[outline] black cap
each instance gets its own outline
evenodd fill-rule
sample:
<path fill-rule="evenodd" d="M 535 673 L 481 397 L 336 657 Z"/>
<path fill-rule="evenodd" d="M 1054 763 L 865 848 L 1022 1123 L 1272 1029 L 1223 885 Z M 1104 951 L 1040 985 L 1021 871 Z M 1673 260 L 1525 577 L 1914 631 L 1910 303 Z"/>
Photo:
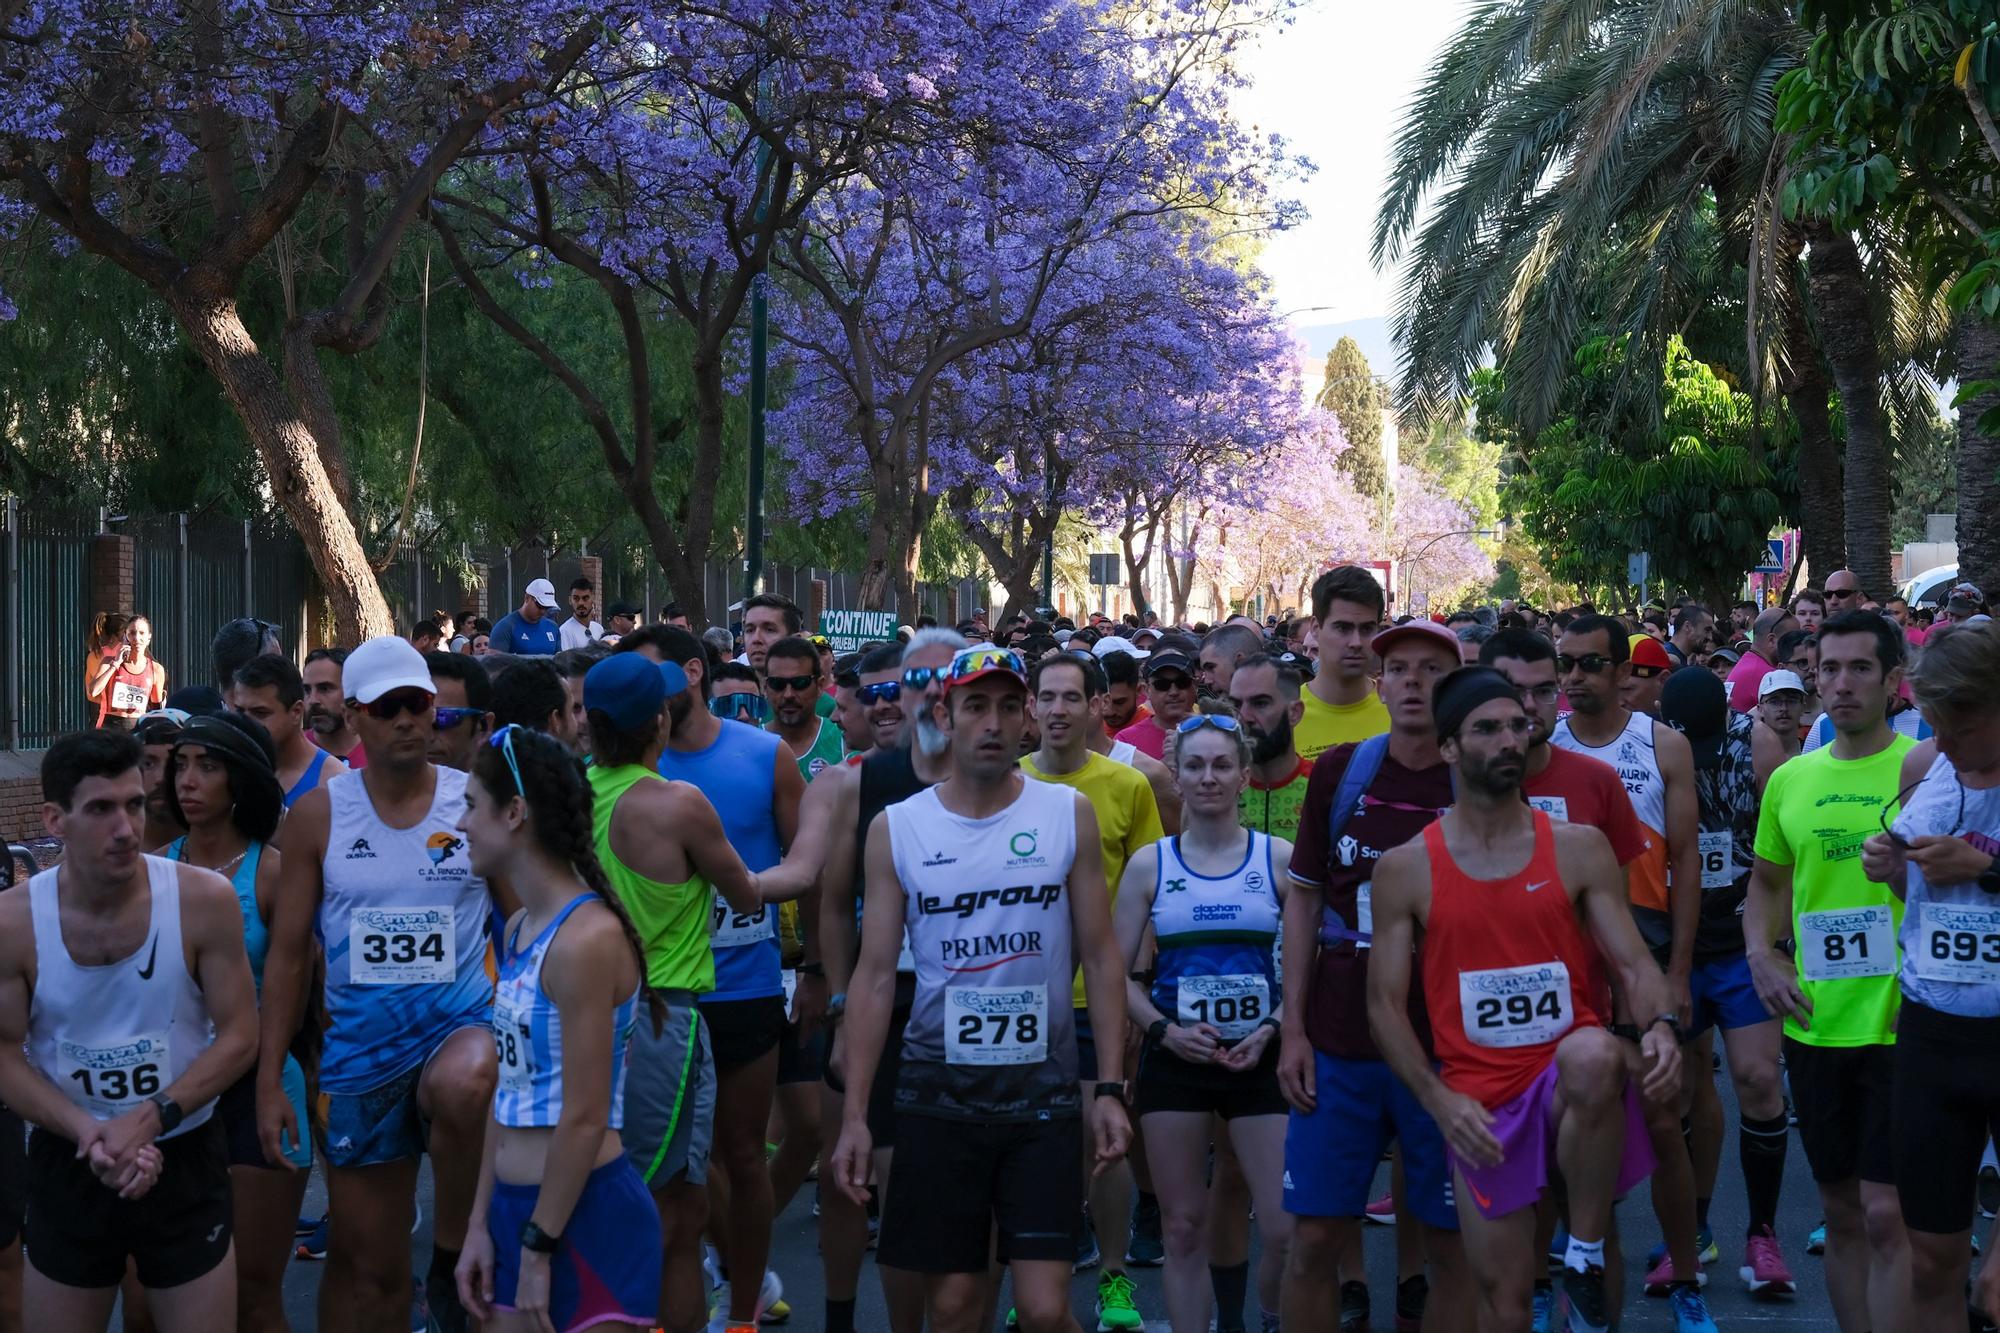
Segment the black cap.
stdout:
<path fill-rule="evenodd" d="M 1192 677 L 1194 673 L 1192 664 L 1187 655 L 1176 650 L 1167 650 L 1154 653 L 1142 663 L 1144 674 L 1149 677 L 1164 669 L 1173 669 L 1178 670 Z"/>
<path fill-rule="evenodd" d="M 642 614 L 641 608 L 631 603 L 624 601 L 618 601 L 610 604 L 606 609 L 606 618 L 622 616 L 638 619 Z"/>
<path fill-rule="evenodd" d="M 1714 768 L 1720 764 L 1729 721 L 1729 709 L 1726 688 L 1713 672 L 1696 668 L 1684 668 L 1671 674 L 1663 688 L 1659 704 L 1659 719 L 1686 735 L 1693 750 L 1696 768 Z"/>

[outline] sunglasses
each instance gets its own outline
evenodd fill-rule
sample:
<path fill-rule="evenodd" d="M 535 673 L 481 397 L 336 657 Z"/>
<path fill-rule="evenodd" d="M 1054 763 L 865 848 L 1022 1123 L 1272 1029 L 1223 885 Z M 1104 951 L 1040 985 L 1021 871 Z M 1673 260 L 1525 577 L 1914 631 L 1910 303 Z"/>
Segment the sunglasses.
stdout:
<path fill-rule="evenodd" d="M 1926 779 L 1920 778 L 1902 789 L 1893 802 L 1882 806 L 1878 813 L 1878 822 L 1884 834 L 1897 846 L 1906 850 L 1911 846 L 1908 841 L 1895 832 L 1890 814 L 1892 807 L 1899 812 Z M 1963 780 L 1958 780 L 1959 802 L 1958 812 L 1951 824 L 1951 832 L 1944 836 L 1956 836 L 1964 827 L 1966 798 L 1966 790 Z"/>
<path fill-rule="evenodd" d="M 769 701 L 760 694 L 754 694 L 740 692 L 711 698 L 707 705 L 710 712 L 715 716 L 726 719 L 735 719 L 746 712 L 752 720 L 760 722 L 769 720 L 771 713 Z"/>
<path fill-rule="evenodd" d="M 435 711 L 434 728 L 440 732 L 454 729 L 467 720 L 478 717 L 483 710 L 467 707 L 438 707 Z"/>
<path fill-rule="evenodd" d="M 1162 672 L 1148 677 L 1147 682 L 1152 688 L 1168 691 L 1179 691 L 1191 689 L 1195 686 L 1191 677 L 1177 673 Z"/>
<path fill-rule="evenodd" d="M 1558 672 L 1565 675 L 1579 669 L 1586 674 L 1593 675 L 1599 674 L 1616 665 L 1612 658 L 1604 655 L 1592 653 L 1577 657 L 1559 655 L 1556 660 Z"/>
<path fill-rule="evenodd" d="M 1206 727 L 1211 727 L 1229 734 L 1236 734 L 1240 731 L 1238 719 L 1225 714 L 1211 714 L 1195 713 L 1177 724 L 1176 731 L 1178 735 L 1184 736 Z"/>
<path fill-rule="evenodd" d="M 766 676 L 766 690 L 800 693 L 809 692 L 817 686 L 818 680 L 816 676 L 808 674 L 795 676 Z"/>
<path fill-rule="evenodd" d="M 863 685 L 856 690 L 856 698 L 865 705 L 872 705 L 881 702 L 895 702 L 899 700 L 902 689 L 901 682 L 890 681 Z"/>
<path fill-rule="evenodd" d="M 925 690 L 932 684 L 944 680 L 949 670 L 949 667 L 913 667 L 904 671 L 901 683 L 905 688 L 913 690 Z"/>
<path fill-rule="evenodd" d="M 412 688 L 392 691 L 369 703 L 356 703 L 356 708 L 377 720 L 389 720 L 406 711 L 413 714 L 420 714 L 433 707 L 434 695 L 422 690 Z"/>
<path fill-rule="evenodd" d="M 510 723 L 498 729 L 489 739 L 487 745 L 500 747 L 514 781 L 517 794 L 525 795 L 525 790 L 513 744 L 513 735 L 518 730 L 522 730 L 519 724 Z M 448 710 L 455 712 L 462 712 L 471 710 Z"/>

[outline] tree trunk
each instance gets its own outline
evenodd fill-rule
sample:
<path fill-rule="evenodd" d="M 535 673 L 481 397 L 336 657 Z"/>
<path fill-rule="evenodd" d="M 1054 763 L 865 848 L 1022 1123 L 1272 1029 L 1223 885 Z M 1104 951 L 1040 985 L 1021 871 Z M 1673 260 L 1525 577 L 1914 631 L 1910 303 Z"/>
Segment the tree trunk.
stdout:
<path fill-rule="evenodd" d="M 1151 608 L 1146 592 L 1144 576 L 1154 550 L 1158 531 L 1162 518 L 1158 512 L 1150 513 L 1143 528 L 1144 544 L 1136 544 L 1135 539 L 1141 530 L 1135 518 L 1129 515 L 1119 533 L 1134 614 L 1142 621 Z"/>
<path fill-rule="evenodd" d="M 170 308 L 192 346 L 220 385 L 242 421 L 265 469 L 275 499 L 303 541 L 333 611 L 335 633 L 340 643 L 351 646 L 368 638 L 395 633 L 394 621 L 352 522 L 325 470 L 318 440 L 248 332 L 233 296 L 202 296 L 176 291 L 166 294 Z"/>
<path fill-rule="evenodd" d="M 1882 372 L 1873 311 L 1858 252 L 1849 233 L 1820 224 L 1810 229 L 1810 287 L 1821 343 L 1841 398 L 1846 422 L 1844 489 L 1847 562 L 1864 589 L 1878 598 L 1889 590 L 1892 489 L 1889 473 L 1889 445 L 1881 397 Z M 1822 579 L 1833 570 L 1813 570 Z"/>
<path fill-rule="evenodd" d="M 1823 574 L 1845 567 L 1847 560 L 1844 494 L 1840 450 L 1832 429 L 1830 406 L 1832 387 L 1820 358 L 1818 346 L 1806 319 L 1802 295 L 1794 290 L 1785 304 L 1785 338 L 1790 364 L 1778 385 L 1800 430 L 1796 466 L 1800 494 L 1799 513 L 1802 546 L 1809 566 Z"/>
<path fill-rule="evenodd" d="M 1960 406 L 1958 413 L 1958 481 L 1957 526 L 1959 576 L 1976 584 L 1991 598 L 2000 595 L 2000 476 L 2000 438 L 1980 431 L 1977 424 L 1982 413 L 2000 406 L 2000 393 L 1986 393 Z M 2000 326 L 1969 314 L 1960 317 L 1956 327 L 1957 377 L 1962 382 L 2000 376 Z"/>

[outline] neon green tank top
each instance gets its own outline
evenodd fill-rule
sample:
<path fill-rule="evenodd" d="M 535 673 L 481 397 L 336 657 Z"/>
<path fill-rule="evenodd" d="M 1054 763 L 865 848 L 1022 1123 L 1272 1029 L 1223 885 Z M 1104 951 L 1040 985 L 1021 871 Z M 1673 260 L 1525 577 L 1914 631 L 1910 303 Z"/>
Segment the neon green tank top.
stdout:
<path fill-rule="evenodd" d="M 615 808 L 625 793 L 642 781 L 663 781 L 658 774 L 638 764 L 607 768 L 593 765 L 588 772 L 593 794 L 593 831 L 596 851 L 611 886 L 632 919 L 645 952 L 649 985 L 658 990 L 690 990 L 699 994 L 715 989 L 715 970 L 711 943 L 713 887 L 698 873 L 680 883 L 664 883 L 645 876 L 622 863 L 611 846 L 610 829 Z"/>

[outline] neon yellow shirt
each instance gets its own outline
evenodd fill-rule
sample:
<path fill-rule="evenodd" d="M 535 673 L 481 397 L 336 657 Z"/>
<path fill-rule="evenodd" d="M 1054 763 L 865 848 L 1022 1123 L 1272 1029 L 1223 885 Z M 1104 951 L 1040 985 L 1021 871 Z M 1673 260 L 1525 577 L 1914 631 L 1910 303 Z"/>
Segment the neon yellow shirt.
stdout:
<path fill-rule="evenodd" d="M 1036 765 L 1034 755 L 1023 756 L 1020 763 L 1024 773 L 1032 779 L 1073 788 L 1089 799 L 1098 822 L 1103 863 L 1109 894 L 1109 905 L 1114 908 L 1119 882 L 1127 862 L 1137 851 L 1164 836 L 1152 787 L 1136 769 L 1090 751 L 1083 767 L 1074 773 L 1059 775 L 1044 774 Z M 1073 984 L 1074 1004 L 1081 1009 L 1086 1003 L 1080 969 Z"/>
<path fill-rule="evenodd" d="M 1885 750 L 1862 760 L 1837 760 L 1830 746 L 1786 762 L 1771 775 L 1763 797 L 1755 843 L 1756 856 L 1793 870 L 1793 925 L 1801 990 L 1812 1004 L 1809 1030 L 1786 1018 L 1785 1035 L 1805 1044 L 1830 1048 L 1894 1044 L 1894 1023 L 1899 1004 L 1897 939 L 1904 905 L 1887 886 L 1870 881 L 1862 871 L 1861 844 L 1894 818 L 1902 758 L 1916 742 L 1899 734 Z"/>
<path fill-rule="evenodd" d="M 1336 745 L 1357 742 L 1390 730 L 1390 719 L 1386 706 L 1372 688 L 1361 701 L 1350 705 L 1333 705 L 1325 703 L 1308 688 L 1300 692 L 1305 714 L 1295 728 L 1295 747 L 1303 759 L 1312 760 Z"/>

